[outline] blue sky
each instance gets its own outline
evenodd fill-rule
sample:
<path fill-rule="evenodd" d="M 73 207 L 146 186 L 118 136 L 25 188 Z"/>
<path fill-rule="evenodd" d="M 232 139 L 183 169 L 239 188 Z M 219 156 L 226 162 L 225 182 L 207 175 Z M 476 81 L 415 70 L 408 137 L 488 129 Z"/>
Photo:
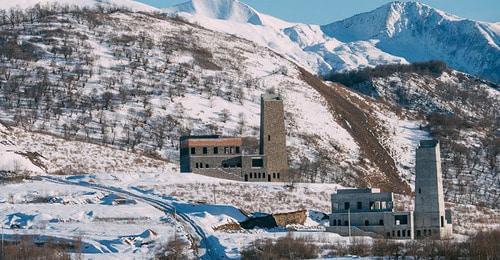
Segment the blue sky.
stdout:
<path fill-rule="evenodd" d="M 318 24 L 326 24 L 338 20 L 349 17 L 356 14 L 372 10 L 390 1 L 384 0 L 239 0 L 248 4 L 260 12 L 272 15 L 288 21 Z M 459 16 L 476 20 L 495 22 L 500 21 L 500 0 L 422 0 L 421 2 L 442 10 Z M 186 2 L 188 0 L 136 0 L 157 7 L 168 7 L 175 4 Z"/>

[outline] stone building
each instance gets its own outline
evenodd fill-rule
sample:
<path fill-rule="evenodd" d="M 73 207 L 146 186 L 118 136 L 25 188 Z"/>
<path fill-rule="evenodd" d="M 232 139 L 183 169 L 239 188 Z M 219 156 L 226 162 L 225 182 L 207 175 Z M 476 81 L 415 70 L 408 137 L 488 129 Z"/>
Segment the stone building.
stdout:
<path fill-rule="evenodd" d="M 422 140 L 416 152 L 416 175 L 414 211 L 399 212 L 394 210 L 393 194 L 389 192 L 382 192 L 378 189 L 353 189 L 339 190 L 336 194 L 332 194 L 332 213 L 330 217 L 330 227 L 326 230 L 344 235 L 358 236 L 362 235 L 400 239 L 408 239 L 430 237 L 440 239 L 449 238 L 452 234 L 452 226 L 451 211 L 444 208 L 440 152 L 439 143 L 435 140 Z"/>
<path fill-rule="evenodd" d="M 195 136 L 182 136 L 180 139 L 180 164 L 181 172 L 192 172 L 215 177 L 246 181 L 260 181 L 264 182 L 282 181 L 286 180 L 288 169 L 288 165 L 286 147 L 286 131 L 284 123 L 284 114 L 283 101 L 280 96 L 271 94 L 265 94 L 261 96 L 260 135 L 260 141 L 252 137 L 226 137 L 217 135 Z"/>

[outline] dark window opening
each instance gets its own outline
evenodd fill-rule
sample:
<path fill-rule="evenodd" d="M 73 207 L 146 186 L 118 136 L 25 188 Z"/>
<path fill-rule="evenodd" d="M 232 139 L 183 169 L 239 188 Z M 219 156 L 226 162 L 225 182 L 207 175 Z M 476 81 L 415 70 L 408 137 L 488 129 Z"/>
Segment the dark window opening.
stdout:
<path fill-rule="evenodd" d="M 334 218 L 333 223 L 332 225 L 335 226 L 337 225 L 337 222 Z"/>
<path fill-rule="evenodd" d="M 402 230 L 402 236 L 405 237 L 406 235 L 406 230 Z"/>
<path fill-rule="evenodd" d="M 349 222 L 348 221 L 344 221 L 344 225 L 347 226 L 349 225 Z"/>
<path fill-rule="evenodd" d="M 253 173 L 250 173 L 250 178 L 253 178 Z"/>
<path fill-rule="evenodd" d="M 276 173 L 273 173 L 273 178 L 276 178 Z"/>
<path fill-rule="evenodd" d="M 229 154 L 229 147 L 224 147 L 224 154 Z"/>
<path fill-rule="evenodd" d="M 263 167 L 263 159 L 261 158 L 255 158 L 257 159 L 252 159 L 252 167 L 256 168 L 260 168 Z"/>
<path fill-rule="evenodd" d="M 213 149 L 213 153 L 216 154 L 218 154 L 218 147 L 214 147 Z"/>
<path fill-rule="evenodd" d="M 237 146 L 235 149 L 236 154 L 239 154 L 240 152 L 240 147 Z"/>
<path fill-rule="evenodd" d="M 344 205 L 344 209 L 346 210 L 350 209 L 350 203 L 349 202 L 345 202 Z"/>
<path fill-rule="evenodd" d="M 420 237 L 421 235 L 421 231 L 419 230 L 417 230 L 417 237 Z"/>
<path fill-rule="evenodd" d="M 357 209 L 362 209 L 362 202 L 357 202 Z"/>
<path fill-rule="evenodd" d="M 392 237 L 395 237 L 395 231 L 393 229 L 392 233 Z"/>
<path fill-rule="evenodd" d="M 209 164 L 207 164 L 206 163 L 205 168 L 209 168 Z"/>
<path fill-rule="evenodd" d="M 268 141 L 271 141 L 271 137 L 272 136 L 268 135 Z"/>
<path fill-rule="evenodd" d="M 228 164 L 226 163 L 224 163 L 223 166 L 223 168 L 228 168 Z"/>
<path fill-rule="evenodd" d="M 207 154 L 208 152 L 208 148 L 207 147 L 203 147 L 203 154 Z"/>
<path fill-rule="evenodd" d="M 395 221 L 394 224 L 397 225 L 407 225 L 408 223 L 408 216 L 406 215 L 397 215 L 395 216 L 394 217 Z"/>
<path fill-rule="evenodd" d="M 367 220 L 365 220 L 365 224 L 364 222 L 365 226 L 369 226 L 369 221 Z"/>
<path fill-rule="evenodd" d="M 277 176 L 278 180 L 280 177 L 280 173 L 278 171 Z"/>
<path fill-rule="evenodd" d="M 263 172 L 262 178 L 266 178 L 266 174 L 264 173 Z"/>
<path fill-rule="evenodd" d="M 339 219 L 337 220 L 338 226 L 339 226 L 343 225 L 341 224 L 341 220 Z"/>
<path fill-rule="evenodd" d="M 444 227 L 444 218 L 445 217 L 441 216 L 441 227 Z"/>
<path fill-rule="evenodd" d="M 374 203 L 375 202 L 371 201 L 369 203 L 370 210 L 373 210 L 374 208 Z"/>
<path fill-rule="evenodd" d="M 245 182 L 249 181 L 248 180 L 248 175 L 246 173 L 244 177 Z"/>
<path fill-rule="evenodd" d="M 241 168 L 242 167 L 241 162 L 238 162 L 237 165 L 238 168 Z"/>
<path fill-rule="evenodd" d="M 191 154 L 196 154 L 196 149 L 197 148 L 193 147 L 191 149 Z"/>
<path fill-rule="evenodd" d="M 195 165 L 195 168 L 199 168 L 199 164 L 197 162 Z"/>
<path fill-rule="evenodd" d="M 383 219 L 380 219 L 379 221 L 379 225 L 384 225 L 384 223 Z"/>
<path fill-rule="evenodd" d="M 259 171 L 258 176 L 258 178 L 261 178 L 261 173 Z"/>
<path fill-rule="evenodd" d="M 399 229 L 397 232 L 397 236 L 400 237 L 401 235 L 401 231 Z"/>
<path fill-rule="evenodd" d="M 386 235 L 388 237 L 390 237 L 390 232 L 387 232 Z"/>
<path fill-rule="evenodd" d="M 407 230 L 407 234 L 410 238 L 411 236 L 411 230 Z"/>
<path fill-rule="evenodd" d="M 203 163 L 200 163 L 200 168 L 203 168 Z"/>

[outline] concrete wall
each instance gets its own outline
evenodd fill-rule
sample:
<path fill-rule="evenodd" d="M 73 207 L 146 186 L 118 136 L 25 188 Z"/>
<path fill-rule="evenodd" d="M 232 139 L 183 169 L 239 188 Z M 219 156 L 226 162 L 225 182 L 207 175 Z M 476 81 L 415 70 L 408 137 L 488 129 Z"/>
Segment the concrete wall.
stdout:
<path fill-rule="evenodd" d="M 350 207 L 350 212 L 382 211 L 393 211 L 393 194 L 388 192 L 380 193 L 372 193 L 372 190 L 368 189 L 357 189 L 355 190 L 340 190 L 335 194 L 331 194 L 332 208 L 332 212 L 346 212 L 349 210 L 345 208 L 345 203 L 348 202 Z M 358 203 L 361 203 L 361 208 L 358 208 Z"/>
<path fill-rule="evenodd" d="M 434 140 L 423 140 L 420 144 L 416 152 L 416 170 L 415 193 L 415 207 L 414 212 L 415 220 L 415 232 L 417 237 L 430 236 L 444 238 L 449 236 L 452 225 L 447 223 L 446 219 L 444 199 L 442 177 L 440 150 L 440 146 L 438 142 Z"/>

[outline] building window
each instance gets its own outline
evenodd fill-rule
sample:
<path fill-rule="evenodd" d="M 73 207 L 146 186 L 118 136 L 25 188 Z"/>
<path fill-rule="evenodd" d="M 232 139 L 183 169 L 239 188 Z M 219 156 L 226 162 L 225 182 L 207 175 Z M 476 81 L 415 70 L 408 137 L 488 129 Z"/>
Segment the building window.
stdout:
<path fill-rule="evenodd" d="M 223 168 L 228 168 L 228 164 L 226 163 L 224 163 L 223 166 Z"/>
<path fill-rule="evenodd" d="M 205 168 L 209 168 L 209 164 L 207 164 L 206 163 Z"/>
<path fill-rule="evenodd" d="M 411 230 L 407 230 L 407 234 L 410 238 L 411 236 Z"/>
<path fill-rule="evenodd" d="M 251 173 L 249 174 L 250 178 L 254 178 L 251 176 L 254 174 Z"/>
<path fill-rule="evenodd" d="M 228 154 L 229 152 L 229 147 L 224 147 L 224 154 Z"/>
<path fill-rule="evenodd" d="M 271 141 L 271 137 L 272 136 L 268 135 L 268 141 Z"/>
<path fill-rule="evenodd" d="M 406 230 L 402 230 L 402 236 L 405 237 L 406 235 Z"/>
<path fill-rule="evenodd" d="M 191 154 L 194 154 L 192 155 L 196 154 L 196 149 L 197 148 L 193 147 L 191 149 Z"/>
<path fill-rule="evenodd" d="M 199 164 L 197 162 L 195 165 L 195 168 L 199 168 Z"/>
<path fill-rule="evenodd" d="M 239 154 L 240 152 L 240 147 L 238 146 L 235 148 L 236 154 Z"/>
<path fill-rule="evenodd" d="M 263 167 L 263 159 L 261 158 L 252 158 L 251 165 L 252 163 L 252 168 L 259 168 Z"/>
<path fill-rule="evenodd" d="M 203 153 L 203 154 L 207 154 L 208 152 L 208 148 L 207 147 L 203 147 L 203 151 L 202 149 Z"/>
<path fill-rule="evenodd" d="M 398 215 L 394 216 L 395 221 L 395 225 L 407 225 L 408 223 L 408 216 L 406 215 Z"/>
<path fill-rule="evenodd" d="M 265 171 L 262 176 L 262 178 L 266 178 L 266 176 Z"/>
<path fill-rule="evenodd" d="M 237 165 L 238 168 L 241 168 L 242 167 L 241 162 L 238 162 Z"/>
<path fill-rule="evenodd" d="M 344 221 L 344 225 L 347 226 L 349 225 L 349 223 L 346 219 L 346 221 Z"/>
<path fill-rule="evenodd" d="M 379 221 L 379 225 L 382 225 L 383 227 L 384 223 L 383 219 L 380 219 Z"/>
<path fill-rule="evenodd" d="M 421 231 L 419 230 L 417 230 L 417 237 L 420 237 L 421 235 Z"/>
<path fill-rule="evenodd" d="M 441 216 L 441 227 L 444 227 L 444 218 L 445 217 Z"/>
<path fill-rule="evenodd" d="M 400 237 L 401 235 L 401 231 L 399 229 L 397 232 L 397 236 Z"/>
<path fill-rule="evenodd" d="M 425 228 L 423 233 L 425 237 L 426 235 L 427 237 L 427 230 Z"/>
<path fill-rule="evenodd" d="M 357 202 L 357 209 L 362 209 L 362 202 Z"/>
<path fill-rule="evenodd" d="M 258 176 L 258 178 L 261 178 L 261 173 L 259 171 Z"/>
<path fill-rule="evenodd" d="M 350 203 L 349 202 L 345 202 L 344 205 L 344 209 L 346 210 L 350 209 Z"/>
<path fill-rule="evenodd" d="M 369 226 L 369 221 L 367 220 L 365 220 L 365 226 Z"/>
<path fill-rule="evenodd" d="M 375 206 L 374 207 L 375 204 L 372 200 L 371 202 L 370 200 L 369 205 L 370 210 L 374 210 Z"/>
<path fill-rule="evenodd" d="M 273 173 L 273 177 L 275 180 L 276 176 L 276 173 Z"/>
<path fill-rule="evenodd" d="M 200 163 L 200 168 L 203 168 L 203 163 Z"/>
<path fill-rule="evenodd" d="M 341 226 L 341 220 L 339 218 L 337 221 L 338 226 Z"/>
<path fill-rule="evenodd" d="M 421 191 L 421 188 L 418 188 L 418 192 L 420 195 Z"/>
<path fill-rule="evenodd" d="M 280 173 L 278 171 L 277 176 L 278 180 L 280 177 Z"/>
<path fill-rule="evenodd" d="M 388 237 L 390 237 L 390 232 L 387 232 L 386 235 Z"/>
<path fill-rule="evenodd" d="M 335 226 L 337 225 L 337 222 L 334 218 L 333 223 L 332 225 Z"/>
<path fill-rule="evenodd" d="M 218 154 L 218 147 L 214 147 L 213 149 L 213 153 L 216 154 Z"/>

